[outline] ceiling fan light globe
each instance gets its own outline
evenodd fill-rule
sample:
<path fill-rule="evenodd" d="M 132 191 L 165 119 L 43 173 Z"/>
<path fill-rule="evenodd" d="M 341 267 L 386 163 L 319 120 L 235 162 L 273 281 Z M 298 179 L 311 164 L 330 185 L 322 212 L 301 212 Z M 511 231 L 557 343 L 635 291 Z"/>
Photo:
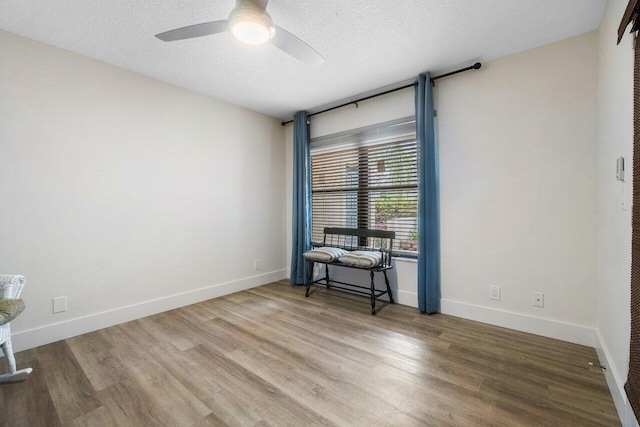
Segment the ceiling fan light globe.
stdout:
<path fill-rule="evenodd" d="M 232 31 L 233 36 L 240 41 L 248 44 L 257 45 L 265 43 L 271 39 L 271 31 L 259 23 L 248 21 L 243 22 L 238 22 L 233 26 Z"/>
<path fill-rule="evenodd" d="M 274 31 L 271 18 L 266 12 L 251 8 L 236 8 L 229 17 L 229 30 L 233 37 L 244 43 L 255 45 L 266 43 L 272 38 Z"/>

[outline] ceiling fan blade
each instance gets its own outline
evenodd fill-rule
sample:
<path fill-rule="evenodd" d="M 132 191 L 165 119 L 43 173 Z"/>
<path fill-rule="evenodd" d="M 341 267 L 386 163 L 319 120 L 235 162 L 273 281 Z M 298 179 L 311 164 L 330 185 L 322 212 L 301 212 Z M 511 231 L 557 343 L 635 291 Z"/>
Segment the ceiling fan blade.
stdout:
<path fill-rule="evenodd" d="M 215 34 L 227 31 L 228 25 L 227 20 L 221 20 L 219 21 L 215 21 L 192 25 L 156 34 L 155 37 L 166 42 L 193 38 Z"/>
<path fill-rule="evenodd" d="M 275 29 L 275 33 L 271 41 L 277 48 L 299 60 L 313 66 L 319 66 L 325 61 L 323 57 L 310 46 L 297 37 L 278 26 L 274 25 Z"/>

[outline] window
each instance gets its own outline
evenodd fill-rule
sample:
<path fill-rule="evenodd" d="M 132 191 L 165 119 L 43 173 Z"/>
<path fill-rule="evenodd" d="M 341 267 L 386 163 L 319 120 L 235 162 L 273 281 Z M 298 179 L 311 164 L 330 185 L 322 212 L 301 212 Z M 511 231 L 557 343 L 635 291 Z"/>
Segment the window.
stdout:
<path fill-rule="evenodd" d="M 366 228 L 396 231 L 394 250 L 417 254 L 417 150 L 415 136 L 415 121 L 413 117 L 311 140 L 312 222 L 313 241 L 322 241 L 324 227 Z"/>

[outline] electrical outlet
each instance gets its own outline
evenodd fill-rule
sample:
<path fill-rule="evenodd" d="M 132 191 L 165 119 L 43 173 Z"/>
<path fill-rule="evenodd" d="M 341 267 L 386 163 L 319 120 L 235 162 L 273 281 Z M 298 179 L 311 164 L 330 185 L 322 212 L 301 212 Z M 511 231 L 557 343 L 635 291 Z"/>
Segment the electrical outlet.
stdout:
<path fill-rule="evenodd" d="M 494 285 L 490 286 L 490 291 L 489 298 L 493 300 L 500 300 L 501 296 L 501 290 L 500 286 L 497 286 Z"/>
<path fill-rule="evenodd" d="M 532 295 L 532 305 L 536 307 L 544 307 L 544 293 L 542 292 L 533 292 Z"/>
<path fill-rule="evenodd" d="M 60 296 L 62 297 L 57 297 L 53 298 L 53 312 L 54 314 L 67 311 L 67 297 L 65 296 Z"/>
<path fill-rule="evenodd" d="M 255 260 L 254 263 L 254 270 L 261 270 L 262 261 L 260 260 Z"/>

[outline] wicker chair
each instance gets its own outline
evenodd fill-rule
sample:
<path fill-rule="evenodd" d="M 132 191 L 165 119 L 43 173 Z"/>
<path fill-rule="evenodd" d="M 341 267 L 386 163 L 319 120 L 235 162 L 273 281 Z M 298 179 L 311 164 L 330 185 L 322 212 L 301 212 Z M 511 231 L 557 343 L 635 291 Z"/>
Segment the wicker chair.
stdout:
<path fill-rule="evenodd" d="M 10 321 L 18 315 L 24 308 L 24 303 L 18 298 L 24 286 L 25 282 L 24 276 L 18 275 L 0 275 L 0 305 L 6 309 L 1 313 L 0 320 L 0 347 L 4 353 L 8 369 L 7 373 L 0 375 L 0 384 L 6 383 L 23 381 L 32 371 L 31 367 L 17 371 L 11 340 L 10 325 Z"/>

